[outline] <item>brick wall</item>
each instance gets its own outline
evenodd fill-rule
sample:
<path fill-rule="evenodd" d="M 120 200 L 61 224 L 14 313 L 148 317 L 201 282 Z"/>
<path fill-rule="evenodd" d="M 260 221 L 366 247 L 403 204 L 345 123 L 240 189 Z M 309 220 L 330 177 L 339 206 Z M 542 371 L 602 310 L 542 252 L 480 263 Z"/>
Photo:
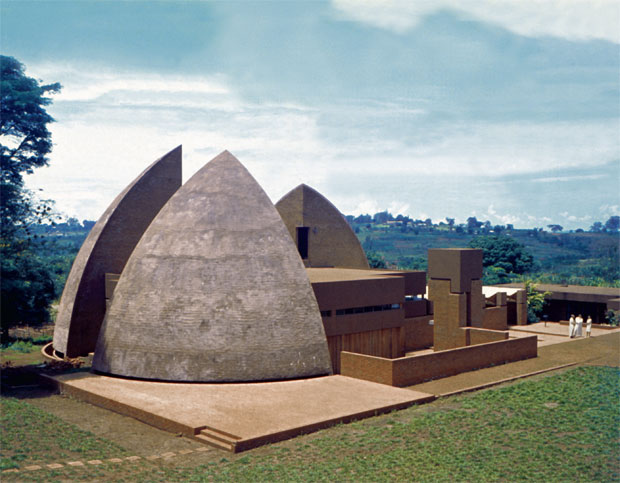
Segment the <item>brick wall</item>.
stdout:
<path fill-rule="evenodd" d="M 400 387 L 410 386 L 429 380 L 453 375 L 489 366 L 531 358 L 537 356 L 537 336 L 527 337 L 476 345 L 422 355 L 392 359 L 388 359 L 347 352 L 341 352 L 341 374 L 347 376 Z"/>

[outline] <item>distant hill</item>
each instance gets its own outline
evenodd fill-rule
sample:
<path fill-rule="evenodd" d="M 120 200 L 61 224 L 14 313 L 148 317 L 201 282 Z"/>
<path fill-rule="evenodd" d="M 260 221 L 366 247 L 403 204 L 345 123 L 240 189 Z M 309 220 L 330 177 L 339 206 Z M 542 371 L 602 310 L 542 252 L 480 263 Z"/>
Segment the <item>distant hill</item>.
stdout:
<path fill-rule="evenodd" d="M 359 239 L 371 262 L 383 263 L 390 268 L 421 270 L 427 269 L 427 252 L 429 248 L 443 248 L 468 247 L 472 239 L 479 236 L 509 236 L 522 243 L 534 258 L 534 268 L 526 276 L 547 283 L 567 283 L 579 285 L 620 286 L 620 261 L 618 253 L 620 235 L 617 231 L 577 232 L 556 232 L 546 231 L 541 228 L 521 229 L 499 226 L 491 227 L 489 223 L 472 222 L 467 225 L 450 225 L 446 223 L 433 224 L 430 220 L 412 220 L 402 216 L 390 219 L 389 213 L 383 212 L 377 222 L 367 215 L 356 218 L 350 216 L 346 217 Z M 81 223 L 74 219 L 53 226 L 43 225 L 34 228 L 40 255 L 54 268 L 56 291 L 59 298 L 74 258 L 95 222 L 86 220 Z"/>
<path fill-rule="evenodd" d="M 533 256 L 535 263 L 532 272 L 526 275 L 550 283 L 568 283 L 582 285 L 596 285 L 605 286 L 618 285 L 620 280 L 620 263 L 618 252 L 620 237 L 619 232 L 549 232 L 540 228 L 526 229 L 507 229 L 503 227 L 498 230 L 480 227 L 470 233 L 463 227 L 451 227 L 446 224 L 434 225 L 418 220 L 418 224 L 398 222 L 355 222 L 349 216 L 349 221 L 370 259 L 383 260 L 389 268 L 426 270 L 427 249 L 432 248 L 468 247 L 472 239 L 479 236 L 509 236 L 522 243 Z"/>

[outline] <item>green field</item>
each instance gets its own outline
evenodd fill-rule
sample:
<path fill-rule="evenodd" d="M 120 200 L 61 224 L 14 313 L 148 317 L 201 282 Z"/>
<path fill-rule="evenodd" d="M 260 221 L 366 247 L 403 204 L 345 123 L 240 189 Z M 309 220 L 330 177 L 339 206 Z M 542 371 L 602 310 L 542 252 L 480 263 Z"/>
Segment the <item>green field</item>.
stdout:
<path fill-rule="evenodd" d="M 85 432 L 29 404 L 26 399 L 2 398 L 2 468 L 19 468 L 19 473 L 3 473 L 3 480 L 53 481 L 105 479 L 119 481 L 496 481 L 618 481 L 620 456 L 620 370 L 607 367 L 582 367 L 562 373 L 471 394 L 441 399 L 433 403 L 333 428 L 236 455 L 216 451 L 194 456 L 190 462 L 152 462 L 142 459 L 136 462 L 104 463 L 95 467 L 50 469 L 24 472 L 26 466 L 90 459 L 122 458 L 131 453 L 131 448 L 124 448 Z"/>

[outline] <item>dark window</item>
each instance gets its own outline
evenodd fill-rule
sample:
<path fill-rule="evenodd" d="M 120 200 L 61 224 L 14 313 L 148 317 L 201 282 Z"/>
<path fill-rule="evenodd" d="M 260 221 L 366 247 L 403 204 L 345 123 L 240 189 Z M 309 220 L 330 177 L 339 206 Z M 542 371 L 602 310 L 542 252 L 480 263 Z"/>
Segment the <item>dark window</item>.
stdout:
<path fill-rule="evenodd" d="M 394 310 L 400 309 L 401 305 L 397 303 L 389 304 L 373 306 L 356 307 L 341 309 L 337 309 L 335 313 L 336 316 L 342 315 L 357 314 L 361 313 L 376 312 Z"/>
<path fill-rule="evenodd" d="M 309 227 L 297 227 L 297 245 L 299 253 L 302 259 L 308 259 L 308 245 Z"/>

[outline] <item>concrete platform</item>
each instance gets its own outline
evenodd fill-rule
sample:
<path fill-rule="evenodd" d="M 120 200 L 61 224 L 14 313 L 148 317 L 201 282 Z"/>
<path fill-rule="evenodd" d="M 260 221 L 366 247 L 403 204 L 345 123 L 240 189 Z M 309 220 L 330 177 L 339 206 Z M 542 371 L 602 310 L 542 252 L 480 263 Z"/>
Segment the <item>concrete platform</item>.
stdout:
<path fill-rule="evenodd" d="M 535 334 L 538 335 L 538 347 L 567 342 L 571 342 L 585 338 L 585 323 L 583 329 L 583 336 L 570 339 L 568 332 L 568 326 L 557 322 L 541 322 L 520 326 L 509 326 L 509 334 L 511 338 L 520 337 L 524 337 Z M 606 328 L 592 327 L 591 337 L 597 337 L 607 335 L 611 333 L 620 332 L 620 328 Z"/>
<path fill-rule="evenodd" d="M 60 391 L 91 403 L 132 417 L 162 429 L 183 434 L 222 449 L 237 452 L 311 432 L 342 422 L 355 420 L 433 400 L 436 396 L 420 392 L 397 388 L 338 375 L 287 381 L 240 384 L 198 384 L 143 381 L 110 377 L 88 373 L 74 373 L 57 376 L 46 376 L 49 383 L 58 386 Z"/>

